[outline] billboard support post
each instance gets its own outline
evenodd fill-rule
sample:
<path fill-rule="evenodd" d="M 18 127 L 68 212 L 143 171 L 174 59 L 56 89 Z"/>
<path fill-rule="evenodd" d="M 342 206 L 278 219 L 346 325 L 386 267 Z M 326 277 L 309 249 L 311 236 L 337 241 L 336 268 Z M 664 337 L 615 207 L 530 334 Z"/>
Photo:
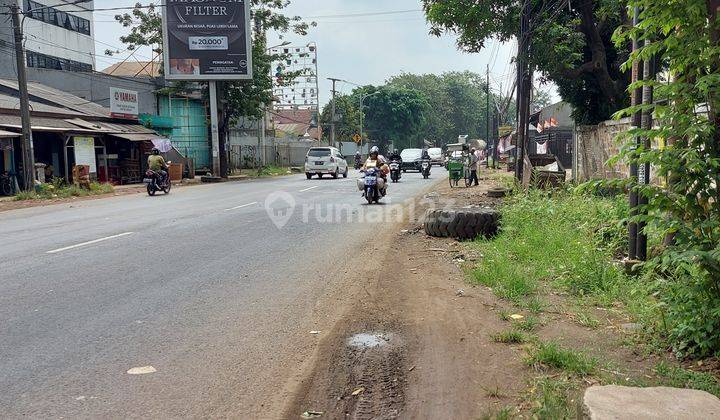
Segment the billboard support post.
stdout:
<path fill-rule="evenodd" d="M 217 177 L 221 172 L 220 168 L 219 141 L 219 129 L 217 99 L 217 93 L 216 82 L 210 79 L 209 84 L 210 117 L 211 123 L 211 142 L 213 175 Z"/>

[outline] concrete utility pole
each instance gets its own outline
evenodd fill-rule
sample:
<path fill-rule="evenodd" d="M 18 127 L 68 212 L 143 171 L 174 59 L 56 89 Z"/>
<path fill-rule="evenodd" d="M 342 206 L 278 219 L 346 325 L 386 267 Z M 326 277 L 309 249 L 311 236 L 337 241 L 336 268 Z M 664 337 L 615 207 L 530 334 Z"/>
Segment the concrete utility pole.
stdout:
<path fill-rule="evenodd" d="M 486 66 L 486 168 L 489 168 L 490 154 L 490 129 L 490 90 L 489 67 L 489 63 Z"/>
<path fill-rule="evenodd" d="M 637 259 L 643 261 L 647 261 L 647 235 L 645 232 L 646 222 L 639 222 L 637 228 L 637 240 L 636 249 Z M 655 57 L 651 56 L 645 60 L 643 67 L 643 78 L 645 82 L 653 81 L 656 77 Z M 641 187 L 650 184 L 650 163 L 644 163 L 638 166 L 638 182 Z M 652 129 L 653 123 L 653 112 L 651 108 L 647 108 L 642 111 L 641 120 L 641 129 L 648 130 Z M 653 104 L 654 100 L 654 89 L 652 85 L 647 85 L 642 88 L 642 104 L 648 106 Z M 648 205 L 648 197 L 643 194 L 638 194 L 638 205 L 640 214 L 647 215 L 647 209 L 641 208 Z M 644 136 L 641 141 L 642 146 L 645 151 L 652 149 L 650 136 Z M 646 39 L 645 42 L 646 47 L 650 45 L 651 41 Z"/>
<path fill-rule="evenodd" d="M 331 133 L 330 146 L 335 146 L 336 136 L 336 105 L 335 101 L 336 93 L 336 82 L 341 81 L 341 79 L 332 78 L 328 78 L 328 80 L 331 80 L 333 85 L 332 90 L 331 114 Z"/>
<path fill-rule="evenodd" d="M 515 174 L 518 181 L 522 181 L 523 177 L 523 173 L 524 159 L 528 134 L 529 114 L 529 97 L 528 86 L 530 85 L 531 75 L 529 63 L 530 35 L 529 37 L 530 7 L 531 5 L 529 0 L 524 0 L 521 13 L 520 32 L 518 38 L 517 69 L 517 108 L 518 122 L 516 148 L 516 163 Z"/>
<path fill-rule="evenodd" d="M 29 191 L 34 188 L 35 173 L 34 172 L 34 156 L 31 127 L 29 98 L 27 85 L 26 64 L 24 50 L 22 45 L 23 39 L 22 29 L 19 16 L 20 12 L 18 5 L 14 4 L 11 8 L 14 36 L 15 51 L 18 81 L 18 87 L 20 99 L 20 110 L 22 125 L 22 149 L 24 180 L 24 184 L 25 190 Z"/>
<path fill-rule="evenodd" d="M 628 237 L 629 241 L 628 257 L 631 261 L 637 259 L 637 250 L 638 228 L 637 223 L 631 222 L 628 225 Z M 632 65 L 631 78 L 633 83 L 638 81 L 643 73 L 643 64 L 642 60 L 634 60 Z M 629 195 L 630 217 L 637 215 L 638 195 L 636 188 L 631 188 Z M 641 105 L 643 93 L 642 87 L 638 87 L 633 90 L 631 100 L 631 105 L 636 106 Z M 633 128 L 640 128 L 642 120 L 642 115 L 641 111 L 636 111 L 632 117 L 632 124 Z M 637 162 L 633 160 L 630 166 L 630 180 L 638 180 L 638 166 Z M 639 7 L 635 7 L 633 11 L 633 26 L 639 26 L 639 16 L 640 12 Z M 639 41 L 634 37 L 632 41 L 632 52 L 639 50 Z M 641 145 L 641 139 L 636 139 L 636 147 Z"/>

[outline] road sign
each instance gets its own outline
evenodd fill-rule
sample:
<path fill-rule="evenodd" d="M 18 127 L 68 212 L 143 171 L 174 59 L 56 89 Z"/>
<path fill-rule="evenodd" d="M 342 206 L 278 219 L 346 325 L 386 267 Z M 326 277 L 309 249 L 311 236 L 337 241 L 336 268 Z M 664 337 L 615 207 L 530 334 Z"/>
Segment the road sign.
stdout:
<path fill-rule="evenodd" d="M 163 0 L 163 18 L 164 54 L 165 78 L 169 80 L 227 80 L 252 79 L 252 57 L 250 27 L 250 0 L 207 0 L 196 2 L 189 2 L 185 0 Z"/>
<path fill-rule="evenodd" d="M 511 134 L 513 130 L 513 126 L 511 125 L 503 125 L 498 128 L 498 131 L 499 137 L 504 137 Z"/>
<path fill-rule="evenodd" d="M 356 143 L 360 143 L 362 139 L 362 138 L 359 134 L 355 134 L 353 137 L 353 139 Z"/>

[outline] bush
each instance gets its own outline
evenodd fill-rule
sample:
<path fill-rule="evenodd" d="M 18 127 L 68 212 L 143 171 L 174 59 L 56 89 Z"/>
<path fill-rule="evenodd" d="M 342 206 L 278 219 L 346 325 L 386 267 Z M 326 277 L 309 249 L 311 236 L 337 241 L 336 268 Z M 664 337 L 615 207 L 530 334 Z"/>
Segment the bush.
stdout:
<path fill-rule="evenodd" d="M 66 185 L 62 179 L 56 179 L 51 183 L 47 183 L 36 186 L 35 191 L 18 193 L 15 197 L 16 201 L 30 200 L 35 199 L 53 199 L 58 198 L 81 197 L 93 195 L 98 195 L 112 193 L 114 190 L 113 185 L 94 182 L 90 183 L 89 188 L 87 189 L 72 185 Z"/>

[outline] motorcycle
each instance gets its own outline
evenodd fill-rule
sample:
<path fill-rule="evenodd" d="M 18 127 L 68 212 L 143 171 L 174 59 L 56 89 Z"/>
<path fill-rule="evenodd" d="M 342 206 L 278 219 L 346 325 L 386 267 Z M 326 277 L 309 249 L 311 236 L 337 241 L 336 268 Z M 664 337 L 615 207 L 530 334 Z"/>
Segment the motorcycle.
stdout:
<path fill-rule="evenodd" d="M 369 168 L 364 171 L 364 177 L 359 179 L 358 180 L 358 187 L 363 193 L 363 197 L 367 199 L 368 204 L 372 204 L 373 202 L 378 203 L 381 198 L 385 195 L 384 182 L 385 182 L 380 175 L 380 170 L 377 168 Z"/>
<path fill-rule="evenodd" d="M 355 161 L 355 170 L 359 170 L 362 166 L 362 159 L 358 156 L 356 154 Z"/>
<path fill-rule="evenodd" d="M 422 173 L 424 179 L 428 179 L 430 175 L 431 164 L 430 160 L 425 159 L 421 161 L 420 165 L 421 175 Z"/>
<path fill-rule="evenodd" d="M 166 194 L 169 194 L 171 189 L 172 184 L 170 178 L 169 173 L 164 176 L 159 172 L 148 169 L 143 180 L 146 185 L 149 196 L 154 196 L 158 191 L 162 191 Z"/>
<path fill-rule="evenodd" d="M 390 176 L 393 183 L 397 183 L 400 180 L 401 176 L 401 163 L 396 160 L 392 160 L 389 165 L 390 169 Z"/>

